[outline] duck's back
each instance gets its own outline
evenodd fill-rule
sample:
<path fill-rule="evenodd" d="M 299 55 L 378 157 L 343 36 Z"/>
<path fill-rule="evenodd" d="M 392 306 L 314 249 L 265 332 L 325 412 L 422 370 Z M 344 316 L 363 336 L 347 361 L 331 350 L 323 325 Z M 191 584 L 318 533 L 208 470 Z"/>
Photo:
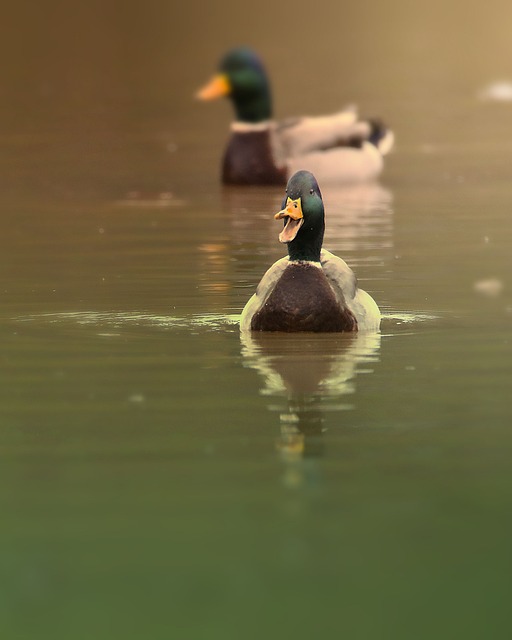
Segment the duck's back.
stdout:
<path fill-rule="evenodd" d="M 337 332 L 357 330 L 357 322 L 351 311 L 341 306 L 337 300 L 332 289 L 321 267 L 307 262 L 296 262 L 288 264 L 265 302 L 252 318 L 250 329 L 254 331 L 273 331 L 296 332 L 302 331 L 315 332 Z"/>

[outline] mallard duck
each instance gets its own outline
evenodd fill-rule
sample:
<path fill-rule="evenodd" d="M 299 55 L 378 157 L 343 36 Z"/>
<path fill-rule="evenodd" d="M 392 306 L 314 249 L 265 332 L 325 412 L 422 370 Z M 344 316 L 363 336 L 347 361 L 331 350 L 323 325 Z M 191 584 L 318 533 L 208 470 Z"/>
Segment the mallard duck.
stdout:
<path fill-rule="evenodd" d="M 279 236 L 279 241 L 287 245 L 288 255 L 278 261 L 265 273 L 254 294 L 243 309 L 240 325 L 241 331 L 325 332 L 378 331 L 380 324 L 381 315 L 376 303 L 369 294 L 358 288 L 357 280 L 353 272 L 343 260 L 322 248 L 325 227 L 323 199 L 318 184 L 313 174 L 307 171 L 299 171 L 289 179 L 281 210 L 274 217 L 284 220 L 284 226 Z"/>
<path fill-rule="evenodd" d="M 347 183 L 360 182 L 375 179 L 381 172 L 383 165 L 383 157 L 393 146 L 393 133 L 377 120 L 359 120 L 355 109 L 348 109 L 328 116 L 292 118 L 279 123 L 272 120 L 272 102 L 270 86 L 263 64 L 254 52 L 246 48 L 236 48 L 225 55 L 220 64 L 218 74 L 196 94 L 200 100 L 210 100 L 225 96 L 231 98 L 237 118 L 231 125 L 231 136 L 224 155 L 222 170 L 222 181 L 226 184 L 286 184 L 287 178 L 299 169 L 308 169 L 326 181 Z"/>

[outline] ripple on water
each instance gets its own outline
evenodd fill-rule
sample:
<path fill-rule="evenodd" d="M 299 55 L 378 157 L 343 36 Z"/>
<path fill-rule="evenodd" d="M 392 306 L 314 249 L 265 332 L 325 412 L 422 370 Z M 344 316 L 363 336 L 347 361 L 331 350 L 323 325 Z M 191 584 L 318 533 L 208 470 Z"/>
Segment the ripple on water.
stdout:
<path fill-rule="evenodd" d="M 221 330 L 238 325 L 240 316 L 236 314 L 206 314 L 181 317 L 135 312 L 108 312 L 86 311 L 73 311 L 71 312 L 63 312 L 36 314 L 14 317 L 10 319 L 16 322 L 46 322 L 51 324 L 60 323 L 72 323 L 80 325 L 97 326 L 122 327 L 126 326 L 151 327 L 181 329 L 201 327 L 212 330 Z M 101 335 L 116 335 L 109 333 L 105 333 Z"/>
<path fill-rule="evenodd" d="M 190 316 L 180 317 L 139 312 L 110 312 L 88 311 L 72 311 L 68 312 L 60 312 L 24 315 L 10 318 L 13 322 L 34 322 L 54 324 L 59 323 L 72 323 L 85 326 L 103 326 L 120 328 L 126 326 L 149 327 L 180 329 L 186 329 L 203 328 L 216 331 L 220 330 L 231 329 L 239 324 L 240 314 L 195 314 Z M 410 326 L 414 324 L 439 320 L 442 316 L 431 313 L 408 311 L 410 312 L 388 312 L 382 314 L 382 320 L 385 328 L 391 324 L 396 327 L 403 325 Z M 117 335 L 105 331 L 104 336 Z"/>
<path fill-rule="evenodd" d="M 405 329 L 411 329 L 421 323 L 430 323 L 438 321 L 442 319 L 442 316 L 438 314 L 424 312 L 404 311 L 398 312 L 388 312 L 382 313 L 381 332 L 383 336 L 388 337 L 395 335 L 393 329 L 397 329 L 396 334 L 400 333 L 402 336 Z"/>

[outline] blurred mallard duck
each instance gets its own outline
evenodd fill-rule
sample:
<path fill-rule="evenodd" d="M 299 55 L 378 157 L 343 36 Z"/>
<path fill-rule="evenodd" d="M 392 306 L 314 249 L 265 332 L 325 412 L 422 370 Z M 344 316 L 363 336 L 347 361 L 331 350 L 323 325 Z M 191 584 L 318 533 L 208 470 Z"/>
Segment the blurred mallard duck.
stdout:
<path fill-rule="evenodd" d="M 225 96 L 231 98 L 237 118 L 231 125 L 231 136 L 224 155 L 222 171 L 222 181 L 227 184 L 285 184 L 287 177 L 300 169 L 308 169 L 326 181 L 349 183 L 373 180 L 380 174 L 383 166 L 383 156 L 390 151 L 394 141 L 393 133 L 377 120 L 359 120 L 356 110 L 352 108 L 330 115 L 321 117 L 300 117 L 278 122 L 272 121 L 272 103 L 270 86 L 263 64 L 254 52 L 246 48 L 236 48 L 225 55 L 220 64 L 219 73 L 196 94 L 200 100 L 210 100 Z"/>
<path fill-rule="evenodd" d="M 267 271 L 242 312 L 240 323 L 241 330 L 298 332 L 303 331 L 315 332 L 374 331 L 379 330 L 381 315 L 376 303 L 369 294 L 358 288 L 357 280 L 353 272 L 343 260 L 322 248 L 325 226 L 322 196 L 316 178 L 309 171 L 299 171 L 290 178 L 281 210 L 275 215 L 275 219 L 284 219 L 285 225 L 279 236 L 280 242 L 287 244 L 288 256 L 279 260 Z"/>

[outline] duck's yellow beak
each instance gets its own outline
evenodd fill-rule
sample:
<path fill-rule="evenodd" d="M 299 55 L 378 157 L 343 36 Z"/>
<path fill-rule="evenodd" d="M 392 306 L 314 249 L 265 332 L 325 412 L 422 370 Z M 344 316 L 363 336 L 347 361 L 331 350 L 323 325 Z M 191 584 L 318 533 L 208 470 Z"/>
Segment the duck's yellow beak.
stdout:
<path fill-rule="evenodd" d="M 231 85 L 227 76 L 223 74 L 220 74 L 215 76 L 203 87 L 196 93 L 196 97 L 201 100 L 206 101 L 213 100 L 231 94 Z"/>
<path fill-rule="evenodd" d="M 279 241 L 282 243 L 289 243 L 295 238 L 304 221 L 300 197 L 294 200 L 289 197 L 287 199 L 285 208 L 280 211 L 274 216 L 276 220 L 287 217 L 288 220 L 283 230 L 279 235 Z"/>
<path fill-rule="evenodd" d="M 303 218 L 303 214 L 301 204 L 301 199 L 300 197 L 293 201 L 289 196 L 286 202 L 285 208 L 275 214 L 275 220 L 280 219 L 285 217 L 289 217 L 294 220 L 298 220 Z"/>

